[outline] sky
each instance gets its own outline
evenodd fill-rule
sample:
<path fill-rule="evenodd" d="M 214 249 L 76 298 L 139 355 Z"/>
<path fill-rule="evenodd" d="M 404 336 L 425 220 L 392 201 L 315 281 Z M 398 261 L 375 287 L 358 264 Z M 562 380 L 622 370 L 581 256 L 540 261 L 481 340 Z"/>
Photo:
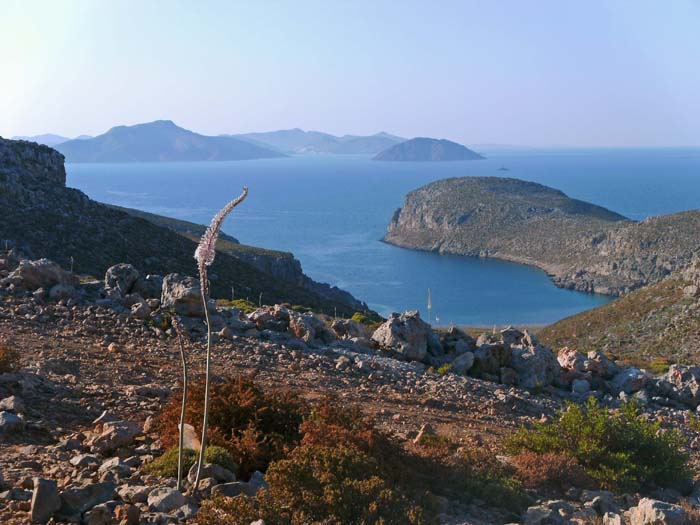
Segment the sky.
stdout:
<path fill-rule="evenodd" d="M 465 144 L 604 146 L 700 146 L 700 0 L 645 1 L 475 0 L 393 0 L 185 1 L 0 0 L 0 136 L 31 135 L 49 132 L 67 136 L 102 134 L 112 126 L 168 119 L 188 129 L 210 135 L 300 127 L 338 134 L 368 134 L 384 131 L 406 137 L 423 136 L 452 139 Z"/>

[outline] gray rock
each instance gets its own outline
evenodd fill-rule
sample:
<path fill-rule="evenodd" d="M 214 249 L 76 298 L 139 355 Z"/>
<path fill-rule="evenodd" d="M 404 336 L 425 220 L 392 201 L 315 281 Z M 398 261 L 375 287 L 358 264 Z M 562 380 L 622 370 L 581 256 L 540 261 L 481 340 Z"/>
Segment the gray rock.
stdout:
<path fill-rule="evenodd" d="M 509 346 L 500 342 L 495 343 L 484 343 L 478 347 L 474 354 L 473 372 L 478 375 L 489 374 L 494 376 L 499 374 L 501 368 L 509 365 L 511 361 L 511 351 Z"/>
<path fill-rule="evenodd" d="M 18 416 L 10 412 L 6 411 L 2 411 L 0 414 L 0 434 L 7 433 L 17 432 L 21 431 L 24 427 L 24 421 Z"/>
<path fill-rule="evenodd" d="M 535 343 L 534 345 L 524 345 L 512 348 L 512 356 L 510 366 L 518 373 L 518 385 L 522 388 L 535 388 L 550 385 L 560 374 L 560 367 L 556 358 L 550 349 Z"/>
<path fill-rule="evenodd" d="M 611 388 L 616 392 L 622 392 L 629 394 L 639 391 L 648 385 L 651 378 L 647 373 L 638 369 L 630 367 L 622 370 L 611 380 Z"/>
<path fill-rule="evenodd" d="M 145 320 L 149 318 L 151 314 L 151 309 L 148 304 L 139 302 L 131 306 L 131 316 L 135 318 Z"/>
<path fill-rule="evenodd" d="M 161 299 L 163 276 L 149 274 L 145 277 L 139 277 L 134 284 L 131 291 L 138 294 L 146 299 Z"/>
<path fill-rule="evenodd" d="M 441 355 L 443 350 L 438 338 L 429 325 L 420 319 L 419 311 L 408 311 L 402 314 L 392 313 L 388 320 L 377 329 L 372 336 L 372 340 L 376 342 L 382 349 L 395 352 L 408 360 L 426 361 L 429 353 L 433 355 Z"/>
<path fill-rule="evenodd" d="M 163 512 L 167 513 L 181 507 L 187 503 L 185 496 L 179 491 L 173 488 L 167 487 L 153 489 L 148 496 L 148 504 L 150 509 L 157 512 Z"/>
<path fill-rule="evenodd" d="M 662 378 L 662 380 L 667 386 L 667 395 L 672 398 L 692 408 L 697 407 L 700 402 L 700 367 L 673 364 Z"/>
<path fill-rule="evenodd" d="M 161 302 L 162 309 L 173 309 L 180 315 L 191 317 L 204 317 L 204 312 L 199 281 L 191 277 L 176 273 L 172 273 L 165 276 L 162 283 Z"/>
<path fill-rule="evenodd" d="M 100 483 L 91 483 L 77 487 L 68 488 L 60 493 L 61 505 L 55 516 L 60 520 L 72 522 L 80 522 L 82 513 L 90 509 L 99 504 L 103 503 L 112 499 L 116 486 L 113 482 L 102 482 Z"/>
<path fill-rule="evenodd" d="M 0 400 L 0 411 L 5 411 L 12 412 L 16 414 L 23 413 L 25 409 L 24 403 L 22 399 L 18 396 L 13 395 L 6 398 Z"/>
<path fill-rule="evenodd" d="M 212 488 L 212 497 L 219 496 L 234 497 L 242 494 L 246 494 L 251 489 L 248 487 L 248 483 L 237 481 L 235 482 L 225 483 L 217 485 Z"/>
<path fill-rule="evenodd" d="M 76 467 L 83 468 L 99 465 L 100 461 L 99 457 L 93 454 L 80 454 L 70 459 L 70 464 Z"/>
<path fill-rule="evenodd" d="M 148 486 L 140 485 L 131 485 L 127 484 L 121 486 L 117 489 L 117 493 L 122 500 L 129 503 L 146 503 L 148 499 L 148 496 L 153 488 Z"/>
<path fill-rule="evenodd" d="M 289 325 L 289 331 L 295 337 L 311 344 L 329 344 L 336 339 L 335 334 L 326 325 L 323 321 L 312 314 L 298 314 L 295 312 L 290 312 Z"/>
<path fill-rule="evenodd" d="M 61 506 L 61 499 L 58 492 L 57 484 L 55 481 L 38 478 L 34 478 L 34 488 L 31 503 L 30 515 L 32 523 L 47 523 L 54 514 Z"/>
<path fill-rule="evenodd" d="M 98 472 L 101 476 L 110 471 L 120 476 L 128 476 L 131 472 L 131 467 L 125 463 L 118 457 L 116 456 L 107 460 L 100 465 Z"/>
<path fill-rule="evenodd" d="M 677 505 L 672 504 L 648 498 L 644 498 L 639 501 L 638 506 L 630 508 L 630 525 L 683 525 L 685 521 L 685 512 L 683 508 Z"/>
<path fill-rule="evenodd" d="M 451 363 L 451 371 L 457 374 L 461 375 L 465 375 L 472 367 L 474 363 L 475 359 L 474 355 L 471 351 L 467 351 L 454 358 L 454 359 Z"/>
<path fill-rule="evenodd" d="M 214 478 L 219 483 L 233 482 L 236 481 L 236 477 L 235 473 L 217 464 L 205 463 L 202 468 L 202 477 L 207 478 L 207 477 Z M 187 477 L 190 483 L 194 484 L 196 477 L 197 469 L 197 465 L 195 462 L 190 469 Z"/>
<path fill-rule="evenodd" d="M 572 382 L 572 392 L 578 394 L 585 394 L 589 392 L 591 388 L 589 381 L 582 379 L 574 379 Z"/>
<path fill-rule="evenodd" d="M 118 297 L 122 297 L 130 293 L 139 276 L 139 272 L 130 264 L 120 263 L 108 268 L 105 274 L 104 284 L 105 290 L 109 295 L 113 295 Z"/>
<path fill-rule="evenodd" d="M 91 440 L 88 444 L 93 452 L 103 453 L 111 451 L 123 446 L 129 445 L 137 435 L 141 432 L 141 428 L 138 423 L 130 421 L 116 421 L 112 422 L 107 422 L 103 424 L 102 433 Z"/>
<path fill-rule="evenodd" d="M 47 259 L 40 259 L 35 261 L 25 260 L 20 261 L 19 265 L 7 278 L 8 281 L 15 283 L 28 290 L 35 290 L 39 288 L 49 289 L 55 285 L 60 284 L 64 284 L 75 285 L 79 282 L 77 277 L 64 269 L 54 262 Z"/>
<path fill-rule="evenodd" d="M 61 300 L 76 299 L 80 297 L 80 292 L 73 285 L 65 283 L 58 283 L 50 288 L 49 293 L 50 298 L 57 301 Z"/>
<path fill-rule="evenodd" d="M 372 335 L 371 329 L 367 326 L 349 319 L 335 319 L 331 325 L 331 328 L 337 337 L 343 339 L 359 338 L 370 339 Z"/>

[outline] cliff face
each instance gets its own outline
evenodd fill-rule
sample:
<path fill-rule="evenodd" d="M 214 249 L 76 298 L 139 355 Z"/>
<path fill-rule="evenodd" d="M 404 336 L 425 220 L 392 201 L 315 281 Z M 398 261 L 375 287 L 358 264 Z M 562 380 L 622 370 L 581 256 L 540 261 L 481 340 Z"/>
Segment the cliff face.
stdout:
<path fill-rule="evenodd" d="M 62 155 L 50 148 L 33 143 L 0 139 L 0 243 L 16 246 L 32 257 L 47 257 L 66 267 L 71 266 L 71 257 L 76 272 L 102 276 L 108 267 L 121 262 L 129 262 L 146 273 L 163 274 L 174 272 L 196 275 L 196 267 L 193 255 L 196 245 L 193 238 L 111 207 L 93 201 L 80 191 L 65 187 L 65 173 Z M 331 313 L 337 308 L 338 313 L 349 314 L 366 306 L 345 292 L 323 294 L 294 280 L 285 279 L 280 272 L 267 272 L 262 267 L 223 251 L 218 255 L 210 273 L 213 295 L 228 298 L 233 285 L 240 293 L 255 299 L 262 292 L 265 301 L 286 302 L 322 309 Z"/>
<path fill-rule="evenodd" d="M 590 292 L 619 295 L 649 283 L 658 281 L 688 263 L 700 243 L 700 212 L 692 211 L 657 217 L 636 223 L 607 209 L 570 198 L 560 191 L 537 184 L 513 179 L 490 177 L 467 177 L 437 181 L 408 194 L 402 208 L 394 213 L 384 241 L 404 247 L 445 253 L 496 258 L 533 265 L 545 270 L 559 286 Z"/>

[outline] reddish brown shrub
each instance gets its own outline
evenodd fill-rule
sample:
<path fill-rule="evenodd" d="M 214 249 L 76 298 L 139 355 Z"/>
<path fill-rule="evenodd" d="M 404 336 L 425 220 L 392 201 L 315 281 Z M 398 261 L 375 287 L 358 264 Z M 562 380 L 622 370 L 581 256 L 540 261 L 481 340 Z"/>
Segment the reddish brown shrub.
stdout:
<path fill-rule="evenodd" d="M 0 373 L 11 373 L 20 369 L 20 353 L 16 349 L 6 346 L 0 346 Z"/>
<path fill-rule="evenodd" d="M 525 488 L 540 489 L 551 489 L 565 492 L 569 487 L 590 488 L 596 487 L 594 480 L 587 475 L 575 458 L 561 453 L 546 453 L 540 454 L 529 451 L 525 451 L 512 458 L 512 464 L 515 469 L 515 475 L 522 483 Z"/>
<path fill-rule="evenodd" d="M 270 462 L 282 458 L 298 444 L 301 438 L 300 426 L 308 409 L 300 398 L 286 391 L 263 392 L 254 382 L 252 377 L 231 376 L 211 384 L 211 404 L 208 443 L 226 448 L 240 468 L 239 472 L 244 479 L 255 470 L 264 471 Z M 158 417 L 157 426 L 165 447 L 176 446 L 177 442 L 181 394 L 172 396 Z M 190 384 L 186 421 L 192 423 L 200 433 L 204 402 L 204 383 L 200 380 Z"/>

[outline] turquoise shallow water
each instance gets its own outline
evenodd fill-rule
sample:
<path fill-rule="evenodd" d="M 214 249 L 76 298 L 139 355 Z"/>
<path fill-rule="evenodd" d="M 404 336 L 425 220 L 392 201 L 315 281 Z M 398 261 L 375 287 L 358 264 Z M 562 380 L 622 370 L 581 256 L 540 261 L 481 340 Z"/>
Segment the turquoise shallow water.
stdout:
<path fill-rule="evenodd" d="M 214 213 L 245 184 L 250 187 L 250 197 L 227 221 L 223 229 L 245 243 L 293 252 L 311 277 L 345 288 L 383 314 L 408 309 L 418 309 L 425 313 L 427 289 L 431 289 L 434 315 L 444 324 L 488 325 L 510 323 L 548 323 L 606 302 L 607 298 L 559 289 L 538 269 L 500 261 L 439 255 L 402 249 L 379 242 L 391 216 L 407 192 L 429 182 L 446 177 L 486 175 L 514 177 L 539 182 L 565 191 L 568 195 L 604 206 L 634 219 L 700 207 L 700 149 L 634 149 L 625 150 L 560 150 L 484 151 L 488 158 L 482 161 L 434 163 L 373 162 L 366 156 L 304 156 L 280 159 L 231 162 L 109 164 L 68 164 L 68 185 L 80 189 L 97 200 L 207 224 Z"/>

